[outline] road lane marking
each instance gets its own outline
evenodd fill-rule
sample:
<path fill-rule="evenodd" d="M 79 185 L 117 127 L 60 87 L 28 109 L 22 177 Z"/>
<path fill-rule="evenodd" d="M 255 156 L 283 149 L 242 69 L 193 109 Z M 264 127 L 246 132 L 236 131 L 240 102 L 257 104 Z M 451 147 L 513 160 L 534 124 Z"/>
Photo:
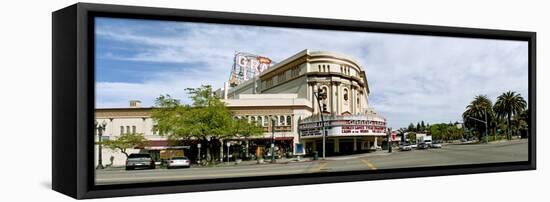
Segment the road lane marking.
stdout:
<path fill-rule="evenodd" d="M 323 168 L 324 170 L 325 166 L 326 168 L 327 162 L 319 162 L 318 166 L 311 166 L 313 167 L 309 169 L 309 172 L 313 173 L 314 172 L 321 172 Z M 314 165 L 313 163 L 312 165 Z"/>
<path fill-rule="evenodd" d="M 376 170 L 377 168 L 370 162 L 366 159 L 361 159 L 362 162 L 366 164 L 369 170 Z"/>
<path fill-rule="evenodd" d="M 320 165 L 317 170 L 317 172 L 321 171 L 322 170 L 326 167 L 327 163 L 328 162 L 324 162 L 320 163 Z"/>

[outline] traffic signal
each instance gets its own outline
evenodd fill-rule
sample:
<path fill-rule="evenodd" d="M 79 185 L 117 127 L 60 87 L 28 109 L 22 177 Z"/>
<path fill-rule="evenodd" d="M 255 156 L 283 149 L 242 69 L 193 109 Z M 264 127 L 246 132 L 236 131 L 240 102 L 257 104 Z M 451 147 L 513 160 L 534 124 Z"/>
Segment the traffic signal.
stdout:
<path fill-rule="evenodd" d="M 322 112 L 328 112 L 327 108 L 327 104 L 323 103 L 322 106 Z"/>

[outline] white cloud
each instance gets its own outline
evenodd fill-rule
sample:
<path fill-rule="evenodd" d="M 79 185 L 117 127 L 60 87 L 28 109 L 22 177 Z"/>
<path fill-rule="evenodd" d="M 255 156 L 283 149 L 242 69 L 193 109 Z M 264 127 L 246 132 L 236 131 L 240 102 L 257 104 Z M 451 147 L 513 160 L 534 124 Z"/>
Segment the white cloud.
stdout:
<path fill-rule="evenodd" d="M 165 71 L 161 69 L 147 81 L 139 83 L 98 82 L 96 99 L 99 107 L 126 106 L 129 99 L 142 99 L 145 105 L 151 105 L 154 98 L 161 93 L 168 93 L 182 99 L 186 97 L 184 89 L 188 87 L 196 87 L 204 83 L 210 83 L 216 88 L 228 79 L 234 51 L 241 51 L 254 53 L 270 57 L 276 61 L 280 61 L 304 49 L 333 51 L 348 55 L 357 60 L 365 67 L 371 88 L 370 103 L 379 113 L 387 117 L 391 127 L 404 127 L 410 122 L 424 120 L 428 122 L 446 122 L 459 120 L 462 112 L 467 104 L 475 95 L 486 94 L 494 100 L 501 93 L 510 90 L 520 92 L 527 100 L 527 42 L 494 40 L 368 33 L 295 29 L 278 29 L 261 27 L 182 23 L 178 24 L 171 23 L 161 28 L 163 35 L 143 31 L 144 27 L 135 28 L 130 26 L 100 27 L 96 34 L 114 41 L 141 45 L 138 53 L 127 56 L 105 53 L 103 57 L 110 59 L 163 63 L 176 63 L 182 67 L 180 71 Z"/>

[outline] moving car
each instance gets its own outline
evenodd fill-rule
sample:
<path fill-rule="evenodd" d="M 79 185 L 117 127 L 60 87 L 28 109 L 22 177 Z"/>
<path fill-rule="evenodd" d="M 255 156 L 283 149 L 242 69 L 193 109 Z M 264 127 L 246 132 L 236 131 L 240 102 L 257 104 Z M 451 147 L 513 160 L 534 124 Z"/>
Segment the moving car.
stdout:
<path fill-rule="evenodd" d="M 126 161 L 126 170 L 132 170 L 136 168 L 140 168 L 155 169 L 155 163 L 150 154 L 144 153 L 133 153 L 128 156 L 128 157 Z"/>
<path fill-rule="evenodd" d="M 189 168 L 190 166 L 190 160 L 188 159 L 189 158 L 184 156 L 181 156 L 177 157 L 173 157 L 167 161 L 167 167 L 168 169 L 173 168 L 181 167 L 185 168 Z"/>

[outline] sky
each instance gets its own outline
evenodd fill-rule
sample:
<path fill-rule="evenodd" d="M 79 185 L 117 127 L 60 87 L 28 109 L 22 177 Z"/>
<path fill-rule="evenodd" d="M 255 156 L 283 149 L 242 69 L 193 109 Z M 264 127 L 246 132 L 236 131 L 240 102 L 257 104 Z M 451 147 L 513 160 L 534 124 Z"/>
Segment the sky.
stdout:
<path fill-rule="evenodd" d="M 476 95 L 486 95 L 494 102 L 497 96 L 507 91 L 516 91 L 528 100 L 528 43 L 524 41 L 498 40 L 360 32 L 322 30 L 200 23 L 110 18 L 95 18 L 96 107 L 128 107 L 128 100 L 141 100 L 143 106 L 152 106 L 155 98 L 162 94 L 169 94 L 185 103 L 190 102 L 184 89 L 198 87 L 202 84 L 211 84 L 215 90 L 221 87 L 229 78 L 235 52 L 246 52 L 268 57 L 275 61 L 281 61 L 305 49 L 335 52 L 349 56 L 359 62 L 365 69 L 370 88 L 369 105 L 379 114 L 387 118 L 389 127 L 398 128 L 423 120 L 428 123 L 444 123 L 461 121 L 461 114 Z"/>

